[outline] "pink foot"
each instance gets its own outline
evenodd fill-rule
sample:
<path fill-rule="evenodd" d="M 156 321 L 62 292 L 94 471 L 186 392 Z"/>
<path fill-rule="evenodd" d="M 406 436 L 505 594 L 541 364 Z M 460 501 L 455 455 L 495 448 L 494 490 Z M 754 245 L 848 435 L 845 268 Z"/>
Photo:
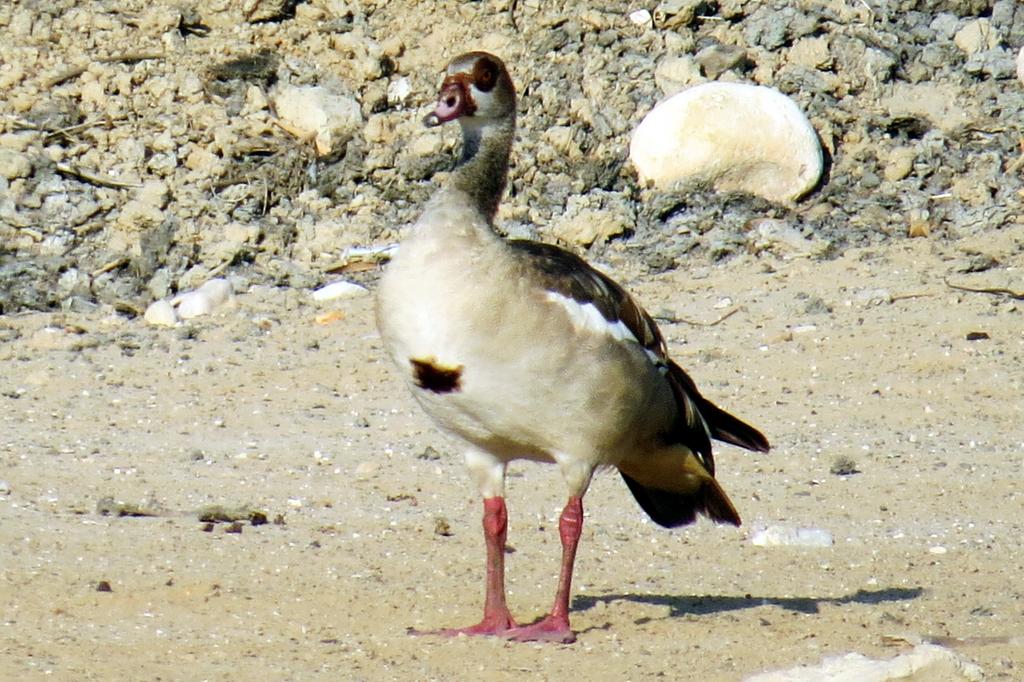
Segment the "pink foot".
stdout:
<path fill-rule="evenodd" d="M 517 627 L 511 616 L 506 612 L 502 614 L 493 614 L 484 618 L 479 624 L 462 628 L 453 628 L 423 631 L 409 628 L 409 635 L 419 636 L 430 635 L 448 637 L 456 637 L 460 635 L 475 636 L 503 636 Z"/>
<path fill-rule="evenodd" d="M 570 628 L 568 618 L 560 618 L 552 615 L 548 615 L 542 619 L 529 625 L 515 627 L 502 634 L 505 638 L 515 641 L 536 641 L 568 644 L 576 641 L 576 634 Z"/>

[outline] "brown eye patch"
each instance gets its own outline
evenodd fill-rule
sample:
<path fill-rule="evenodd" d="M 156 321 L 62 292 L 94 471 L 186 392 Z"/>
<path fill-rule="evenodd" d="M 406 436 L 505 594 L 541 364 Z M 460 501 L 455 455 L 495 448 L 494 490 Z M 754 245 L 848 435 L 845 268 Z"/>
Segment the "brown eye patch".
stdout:
<path fill-rule="evenodd" d="M 482 57 L 474 63 L 472 78 L 474 86 L 482 92 L 489 92 L 495 85 L 498 79 L 499 71 L 498 65 L 492 60 L 486 57 Z"/>

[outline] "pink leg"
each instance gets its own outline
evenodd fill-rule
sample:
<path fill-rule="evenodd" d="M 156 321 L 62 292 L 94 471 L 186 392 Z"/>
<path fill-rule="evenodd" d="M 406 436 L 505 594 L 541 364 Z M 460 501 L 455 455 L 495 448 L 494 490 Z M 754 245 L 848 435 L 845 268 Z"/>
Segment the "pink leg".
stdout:
<path fill-rule="evenodd" d="M 483 525 L 487 552 L 486 575 L 486 592 L 483 618 L 479 624 L 463 628 L 445 629 L 431 632 L 411 631 L 411 634 L 433 634 L 446 636 L 469 635 L 495 635 L 505 633 L 516 625 L 509 612 L 506 603 L 504 580 L 504 560 L 507 532 L 507 512 L 505 502 L 501 496 L 484 499 Z"/>
<path fill-rule="evenodd" d="M 559 528 L 563 551 L 559 581 L 552 610 L 547 616 L 532 624 L 515 628 L 507 633 L 508 638 L 520 641 L 546 641 L 564 643 L 574 642 L 576 637 L 569 624 L 569 603 L 573 570 L 577 548 L 582 531 L 583 519 L 582 497 L 572 496 L 568 501 L 560 517 Z"/>

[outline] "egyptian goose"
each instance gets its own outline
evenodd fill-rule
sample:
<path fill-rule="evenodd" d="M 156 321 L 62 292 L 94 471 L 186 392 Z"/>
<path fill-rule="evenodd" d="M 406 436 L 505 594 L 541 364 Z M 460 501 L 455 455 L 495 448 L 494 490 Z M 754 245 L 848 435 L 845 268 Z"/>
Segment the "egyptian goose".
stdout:
<path fill-rule="evenodd" d="M 485 606 L 482 622 L 470 627 L 437 631 L 441 634 L 497 635 L 516 640 L 574 642 L 569 620 L 570 583 L 583 521 L 582 498 L 597 467 L 615 466 L 641 506 L 657 524 L 670 528 L 691 523 L 700 513 L 719 523 L 740 524 L 738 513 L 714 477 L 711 438 L 756 451 L 768 451 L 769 443 L 760 432 L 701 397 L 690 377 L 668 357 L 666 345 L 653 319 L 616 283 L 573 254 L 547 243 L 502 239 L 492 225 L 504 189 L 515 128 L 516 95 L 503 61 L 485 52 L 469 52 L 450 62 L 435 109 L 423 121 L 430 128 L 457 119 L 464 135 L 461 161 L 432 199 L 388 267 L 379 286 L 377 320 L 384 343 L 423 408 L 444 429 L 466 443 L 466 466 L 484 499 L 483 525 L 487 549 Z M 518 458 L 558 464 L 570 495 L 560 517 L 561 570 L 553 608 L 547 616 L 532 624 L 516 625 L 505 603 L 504 567 L 507 520 L 504 480 L 507 464 Z"/>

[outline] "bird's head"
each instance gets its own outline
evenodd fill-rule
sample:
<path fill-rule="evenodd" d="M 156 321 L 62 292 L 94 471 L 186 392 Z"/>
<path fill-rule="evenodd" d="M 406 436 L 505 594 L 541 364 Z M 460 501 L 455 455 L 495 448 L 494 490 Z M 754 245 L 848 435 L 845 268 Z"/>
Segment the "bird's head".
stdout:
<path fill-rule="evenodd" d="M 434 110 L 424 118 L 424 124 L 429 127 L 438 126 L 449 121 L 458 120 L 465 125 L 469 123 L 485 124 L 493 120 L 507 118 L 515 113 L 515 88 L 504 64 L 499 58 L 491 54 L 477 51 L 464 54 L 451 61 L 447 69 Z"/>

